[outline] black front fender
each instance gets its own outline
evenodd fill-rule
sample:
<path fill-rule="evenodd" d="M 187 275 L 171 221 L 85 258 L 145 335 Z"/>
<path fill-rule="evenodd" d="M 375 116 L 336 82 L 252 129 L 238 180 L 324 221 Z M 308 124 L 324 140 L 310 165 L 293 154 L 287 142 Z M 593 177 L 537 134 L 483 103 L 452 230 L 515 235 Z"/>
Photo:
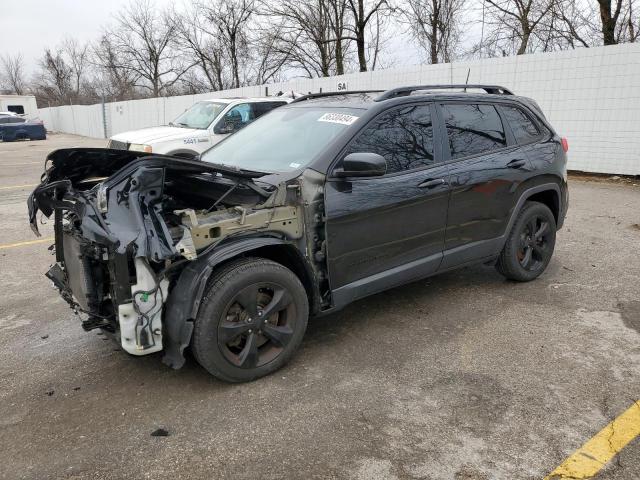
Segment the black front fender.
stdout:
<path fill-rule="evenodd" d="M 166 334 L 165 354 L 162 362 L 175 369 L 182 367 L 185 362 L 183 351 L 189 345 L 194 326 L 193 322 L 197 316 L 207 282 L 216 266 L 242 254 L 264 247 L 276 245 L 286 245 L 287 241 L 277 237 L 250 237 L 228 242 L 215 249 L 210 253 L 188 263 L 181 273 L 167 300 L 164 323 Z"/>

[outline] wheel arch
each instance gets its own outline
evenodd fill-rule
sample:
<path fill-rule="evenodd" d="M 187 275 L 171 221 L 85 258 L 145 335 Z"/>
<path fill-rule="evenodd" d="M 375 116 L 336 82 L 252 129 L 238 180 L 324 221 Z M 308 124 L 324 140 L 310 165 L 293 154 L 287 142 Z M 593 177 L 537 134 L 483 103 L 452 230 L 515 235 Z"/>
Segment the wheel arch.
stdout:
<path fill-rule="evenodd" d="M 537 192 L 527 197 L 526 201 L 535 201 L 541 203 L 545 205 L 550 209 L 554 216 L 557 225 L 560 217 L 560 195 L 559 190 L 549 189 Z"/>
<path fill-rule="evenodd" d="M 281 264 L 293 271 L 303 284 L 309 299 L 310 312 L 316 312 L 319 299 L 315 286 L 313 271 L 295 245 L 278 237 L 251 237 L 227 243 L 214 251 L 189 263 L 182 271 L 167 300 L 164 321 L 166 336 L 165 353 L 162 362 L 175 369 L 181 368 L 185 361 L 183 352 L 190 342 L 193 329 L 193 322 L 197 315 L 207 284 L 213 273 L 227 263 L 238 258 L 252 256 L 269 259 Z"/>
<path fill-rule="evenodd" d="M 559 185 L 555 183 L 547 183 L 528 188 L 522 192 L 512 212 L 506 229 L 503 235 L 505 241 L 514 224 L 519 213 L 527 201 L 537 201 L 548 206 L 554 215 L 557 224 L 560 218 L 561 206 L 561 190 Z"/>

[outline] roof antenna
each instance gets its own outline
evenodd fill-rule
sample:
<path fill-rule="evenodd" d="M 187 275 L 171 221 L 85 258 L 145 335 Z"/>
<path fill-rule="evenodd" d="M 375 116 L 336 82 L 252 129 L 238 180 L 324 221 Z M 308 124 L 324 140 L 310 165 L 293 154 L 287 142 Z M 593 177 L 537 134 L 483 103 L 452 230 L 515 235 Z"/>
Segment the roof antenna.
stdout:
<path fill-rule="evenodd" d="M 467 85 L 468 85 L 469 78 L 470 74 L 470 69 L 469 67 L 465 83 L 465 86 Z M 466 86 L 465 88 L 464 91 L 465 94 L 467 91 Z"/>

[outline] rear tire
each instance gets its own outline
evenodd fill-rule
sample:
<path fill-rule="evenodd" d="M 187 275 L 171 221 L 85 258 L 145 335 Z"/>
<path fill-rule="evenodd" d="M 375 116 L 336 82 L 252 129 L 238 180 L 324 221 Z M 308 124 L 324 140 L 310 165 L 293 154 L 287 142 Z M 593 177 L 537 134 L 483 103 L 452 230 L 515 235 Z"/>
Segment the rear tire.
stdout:
<path fill-rule="evenodd" d="M 532 281 L 544 272 L 550 261 L 555 247 L 556 231 L 556 223 L 554 215 L 548 207 L 540 202 L 526 202 L 518 215 L 496 264 L 496 270 L 508 279 L 523 282 Z"/>
<path fill-rule="evenodd" d="M 286 364 L 300 345 L 306 329 L 309 311 L 307 294 L 298 277 L 291 271 L 282 265 L 269 260 L 257 258 L 246 258 L 231 261 L 214 274 L 209 283 L 195 322 L 192 343 L 192 350 L 197 361 L 212 375 L 227 382 L 247 382 L 272 373 Z"/>

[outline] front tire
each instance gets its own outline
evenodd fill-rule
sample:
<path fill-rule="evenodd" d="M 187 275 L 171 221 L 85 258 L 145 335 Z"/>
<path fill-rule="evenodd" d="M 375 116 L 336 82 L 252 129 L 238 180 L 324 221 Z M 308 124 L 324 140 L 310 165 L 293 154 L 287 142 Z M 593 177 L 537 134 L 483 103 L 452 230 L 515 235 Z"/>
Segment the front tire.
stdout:
<path fill-rule="evenodd" d="M 305 289 L 296 275 L 284 266 L 269 260 L 257 258 L 248 258 L 231 261 L 215 273 L 208 286 L 194 326 L 192 349 L 196 360 L 213 376 L 228 382 L 247 382 L 274 372 L 286 364 L 300 345 L 306 329 L 309 313 L 308 300 Z"/>
<path fill-rule="evenodd" d="M 523 282 L 532 281 L 544 272 L 550 261 L 555 247 L 556 231 L 556 223 L 554 215 L 548 207 L 540 202 L 526 202 L 513 225 L 503 249 L 496 264 L 496 270 L 508 279 Z"/>

